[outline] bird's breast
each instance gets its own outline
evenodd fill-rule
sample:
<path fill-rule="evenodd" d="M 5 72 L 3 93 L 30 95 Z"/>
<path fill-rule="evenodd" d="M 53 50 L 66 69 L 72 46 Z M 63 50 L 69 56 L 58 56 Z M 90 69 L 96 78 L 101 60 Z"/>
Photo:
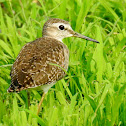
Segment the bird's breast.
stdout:
<path fill-rule="evenodd" d="M 64 62 L 65 60 L 64 64 L 65 62 L 64 68 L 67 72 L 68 68 L 69 60 L 69 51 L 66 45 L 65 46 L 64 51 L 64 56 L 65 59 Z"/>

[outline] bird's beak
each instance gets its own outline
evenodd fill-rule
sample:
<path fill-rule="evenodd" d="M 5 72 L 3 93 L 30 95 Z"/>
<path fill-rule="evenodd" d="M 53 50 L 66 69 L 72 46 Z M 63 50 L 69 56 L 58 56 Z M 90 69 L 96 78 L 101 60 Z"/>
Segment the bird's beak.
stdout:
<path fill-rule="evenodd" d="M 98 43 L 100 43 L 98 41 L 88 37 L 80 34 L 76 32 L 74 32 L 73 37 L 76 37 L 84 39 Z"/>

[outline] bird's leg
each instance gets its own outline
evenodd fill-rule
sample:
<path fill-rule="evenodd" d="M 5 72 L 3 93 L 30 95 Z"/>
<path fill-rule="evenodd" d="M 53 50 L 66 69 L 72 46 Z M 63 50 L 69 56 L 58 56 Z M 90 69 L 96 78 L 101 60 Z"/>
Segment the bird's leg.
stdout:
<path fill-rule="evenodd" d="M 37 116 L 39 114 L 41 105 L 44 99 L 46 93 L 44 91 L 43 94 L 39 103 L 38 107 Z"/>
<path fill-rule="evenodd" d="M 31 92 L 27 91 L 27 95 L 28 101 L 28 108 L 29 110 L 30 102 L 30 93 Z"/>

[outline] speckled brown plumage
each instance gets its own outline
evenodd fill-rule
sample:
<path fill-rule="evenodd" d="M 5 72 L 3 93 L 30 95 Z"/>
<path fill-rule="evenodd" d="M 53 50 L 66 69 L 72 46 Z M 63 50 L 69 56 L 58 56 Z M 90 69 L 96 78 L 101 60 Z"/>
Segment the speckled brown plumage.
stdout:
<path fill-rule="evenodd" d="M 63 69 L 67 70 L 68 66 L 69 52 L 66 46 L 61 42 L 51 38 L 47 37 L 42 37 L 32 42 L 28 43 L 23 47 L 18 56 L 16 60 L 13 65 L 11 72 L 11 82 L 12 82 L 10 87 L 8 90 L 8 92 L 12 92 L 14 91 L 18 92 L 24 89 L 29 88 L 40 86 L 47 84 L 53 83 L 59 80 L 65 76 L 65 73 Z M 53 65 L 56 64 L 60 66 Z"/>

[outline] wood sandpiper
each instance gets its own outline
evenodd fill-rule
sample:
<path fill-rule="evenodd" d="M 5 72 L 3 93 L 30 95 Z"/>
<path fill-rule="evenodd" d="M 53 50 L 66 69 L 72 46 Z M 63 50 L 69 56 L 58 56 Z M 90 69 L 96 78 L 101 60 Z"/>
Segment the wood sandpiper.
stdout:
<path fill-rule="evenodd" d="M 69 60 L 69 51 L 66 45 L 63 44 L 62 39 L 68 37 L 76 37 L 92 41 L 98 43 L 100 43 L 98 41 L 85 36 L 78 33 L 74 31 L 73 30 L 68 22 L 64 20 L 55 18 L 51 18 L 53 19 L 49 19 L 44 25 L 43 28 L 42 37 L 35 40 L 26 44 L 21 50 L 14 63 L 11 70 L 11 84 L 8 90 L 8 92 L 19 92 L 22 90 L 31 88 L 35 88 L 39 89 L 43 91 L 43 94 L 38 106 L 38 110 L 37 114 L 39 113 L 41 104 L 42 104 L 45 95 L 48 91 L 58 80 L 62 79 L 65 75 L 65 69 L 67 72 Z"/>

